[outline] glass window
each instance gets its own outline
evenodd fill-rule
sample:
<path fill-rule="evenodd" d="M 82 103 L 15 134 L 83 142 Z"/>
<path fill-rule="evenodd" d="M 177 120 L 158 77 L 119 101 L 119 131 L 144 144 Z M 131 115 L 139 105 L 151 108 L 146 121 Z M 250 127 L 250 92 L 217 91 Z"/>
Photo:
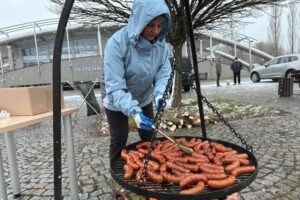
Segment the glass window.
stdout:
<path fill-rule="evenodd" d="M 280 63 L 285 63 L 289 62 L 289 57 L 283 57 L 280 59 Z"/>
<path fill-rule="evenodd" d="M 96 38 L 81 38 L 79 39 L 75 39 L 74 41 L 74 45 L 75 55 L 77 58 L 80 57 L 94 56 L 98 55 L 98 43 Z"/>
<path fill-rule="evenodd" d="M 291 56 L 290 58 L 290 62 L 297 61 L 298 59 L 298 57 L 296 56 Z"/>
<path fill-rule="evenodd" d="M 271 65 L 278 64 L 280 60 L 280 58 L 275 58 L 277 59 L 274 59 L 267 63 L 269 65 Z"/>

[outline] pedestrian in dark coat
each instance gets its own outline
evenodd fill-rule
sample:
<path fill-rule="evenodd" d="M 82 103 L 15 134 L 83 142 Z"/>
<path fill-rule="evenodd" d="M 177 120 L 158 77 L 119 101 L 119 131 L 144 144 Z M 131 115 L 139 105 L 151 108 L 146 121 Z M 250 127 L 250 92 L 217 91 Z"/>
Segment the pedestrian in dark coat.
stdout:
<path fill-rule="evenodd" d="M 231 65 L 231 70 L 233 71 L 234 79 L 234 85 L 236 85 L 237 81 L 239 85 L 240 83 L 240 77 L 241 71 L 243 67 L 242 63 L 238 60 L 238 57 L 235 57 L 235 59 L 233 63 Z"/>

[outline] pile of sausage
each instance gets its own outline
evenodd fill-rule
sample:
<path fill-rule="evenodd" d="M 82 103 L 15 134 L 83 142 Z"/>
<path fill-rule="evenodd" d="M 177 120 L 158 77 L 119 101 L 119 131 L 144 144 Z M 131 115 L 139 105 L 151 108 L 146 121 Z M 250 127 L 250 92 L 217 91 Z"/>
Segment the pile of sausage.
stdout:
<path fill-rule="evenodd" d="M 192 155 L 186 155 L 179 147 L 167 140 L 162 141 L 158 140 L 155 142 L 148 165 L 146 172 L 148 178 L 157 183 L 166 182 L 176 184 L 178 184 L 180 188 L 180 194 L 195 194 L 203 192 L 206 187 L 214 189 L 223 189 L 234 185 L 236 181 L 236 177 L 242 174 L 252 174 L 255 170 L 255 166 L 251 165 L 248 158 L 248 154 L 244 153 L 239 153 L 231 148 L 226 147 L 220 143 L 205 141 L 197 138 L 193 138 L 188 141 L 184 138 L 180 138 L 176 140 L 181 144 L 194 149 Z M 136 150 L 121 150 L 121 158 L 127 162 L 123 167 L 124 171 L 124 179 L 127 180 L 134 178 L 134 173 L 137 182 L 142 183 L 146 183 L 146 178 L 142 179 L 142 171 L 144 164 L 144 160 L 150 146 L 150 142 L 144 142 L 136 145 Z"/>

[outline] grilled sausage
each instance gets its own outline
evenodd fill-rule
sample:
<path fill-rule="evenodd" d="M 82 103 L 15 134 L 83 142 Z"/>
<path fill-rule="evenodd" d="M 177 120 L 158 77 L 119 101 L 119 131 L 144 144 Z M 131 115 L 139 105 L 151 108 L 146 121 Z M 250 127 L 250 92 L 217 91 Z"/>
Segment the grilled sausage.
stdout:
<path fill-rule="evenodd" d="M 174 169 L 179 171 L 183 173 L 190 173 L 190 170 L 176 164 L 169 161 L 166 162 L 166 163 L 169 169 Z"/>
<path fill-rule="evenodd" d="M 196 186 L 189 189 L 182 190 L 181 189 L 180 194 L 189 195 L 195 194 L 203 192 L 205 188 L 205 184 L 201 181 L 199 181 Z"/>
<path fill-rule="evenodd" d="M 162 180 L 164 180 L 162 175 L 154 171 L 148 169 L 147 172 L 147 174 L 151 180 L 157 183 L 160 183 L 164 181 Z"/>
<path fill-rule="evenodd" d="M 199 171 L 199 169 L 198 165 L 185 163 L 177 162 L 174 163 L 177 164 L 179 166 L 184 167 L 184 168 L 189 170 L 195 172 Z"/>
<path fill-rule="evenodd" d="M 241 174 L 252 173 L 256 170 L 256 167 L 254 166 L 242 166 L 238 167 L 232 170 L 232 175 L 237 176 Z"/>
<path fill-rule="evenodd" d="M 128 180 L 132 178 L 133 176 L 133 169 L 130 165 L 126 164 L 125 164 L 123 168 L 124 172 L 124 180 Z"/>
<path fill-rule="evenodd" d="M 166 160 L 164 156 L 159 154 L 155 152 L 151 152 L 151 156 L 152 158 L 157 160 L 158 161 L 160 162 L 158 163 L 164 163 Z"/>
<path fill-rule="evenodd" d="M 170 183 L 179 184 L 179 182 L 186 176 L 182 175 L 177 175 L 171 174 L 165 171 L 162 171 L 160 172 L 163 177 L 164 181 Z"/>
<path fill-rule="evenodd" d="M 209 159 L 207 158 L 202 159 L 204 158 L 197 158 L 190 156 L 191 157 L 187 157 L 188 161 L 188 162 L 193 163 L 198 163 L 209 162 Z"/>
<path fill-rule="evenodd" d="M 221 180 L 226 178 L 228 176 L 224 173 L 204 173 L 202 174 L 206 176 L 208 180 Z"/>
<path fill-rule="evenodd" d="M 179 185 L 181 189 L 185 189 L 191 186 L 192 185 L 196 184 L 197 182 L 201 181 L 205 183 L 207 182 L 207 177 L 205 175 L 201 174 L 191 174 L 193 175 L 189 175 L 184 178 L 180 181 Z"/>
<path fill-rule="evenodd" d="M 140 168 L 138 164 L 137 163 L 133 161 L 132 157 L 130 157 L 126 160 L 127 162 L 127 164 L 131 166 L 134 170 L 138 170 Z"/>
<path fill-rule="evenodd" d="M 167 171 L 167 167 L 168 168 L 166 163 L 164 163 L 160 165 L 159 170 L 161 172 Z"/>
<path fill-rule="evenodd" d="M 123 160 L 127 160 L 130 156 L 127 151 L 128 150 L 123 149 L 121 152 L 121 157 Z"/>
<path fill-rule="evenodd" d="M 232 175 L 226 178 L 227 179 L 219 180 L 208 180 L 207 183 L 208 187 L 215 189 L 223 189 L 231 186 L 235 184 L 236 180 L 235 176 Z"/>
<path fill-rule="evenodd" d="M 143 142 L 136 145 L 136 149 L 144 148 L 149 149 L 151 143 L 148 141 L 144 142 Z"/>
<path fill-rule="evenodd" d="M 240 166 L 240 161 L 238 159 L 234 159 L 236 160 L 233 160 L 233 162 L 225 167 L 225 170 L 228 172 L 230 172 L 234 169 Z"/>
<path fill-rule="evenodd" d="M 146 182 L 146 178 L 144 177 L 142 181 L 142 172 L 143 168 L 140 168 L 136 174 L 136 180 L 138 183 L 145 184 Z"/>
<path fill-rule="evenodd" d="M 215 165 L 217 164 L 202 162 L 204 163 L 198 163 L 198 166 L 202 166 L 210 168 L 219 170 L 224 172 L 224 167 L 223 166 Z"/>
<path fill-rule="evenodd" d="M 225 172 L 223 167 L 223 169 L 219 168 L 221 169 L 213 168 L 209 167 L 201 165 L 202 164 L 198 164 L 199 168 L 202 172 L 211 173 L 224 173 Z"/>

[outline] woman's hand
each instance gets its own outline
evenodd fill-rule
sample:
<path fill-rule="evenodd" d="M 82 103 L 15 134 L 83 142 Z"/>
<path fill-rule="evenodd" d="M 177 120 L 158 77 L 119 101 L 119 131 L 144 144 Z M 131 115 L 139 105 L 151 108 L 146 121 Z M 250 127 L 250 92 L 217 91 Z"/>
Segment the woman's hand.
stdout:
<path fill-rule="evenodd" d="M 148 130 L 146 131 L 150 131 L 154 130 L 150 127 L 153 125 L 153 121 L 142 113 L 142 112 L 138 113 L 137 113 L 134 118 L 135 122 L 136 123 L 138 128 L 141 129 Z"/>

